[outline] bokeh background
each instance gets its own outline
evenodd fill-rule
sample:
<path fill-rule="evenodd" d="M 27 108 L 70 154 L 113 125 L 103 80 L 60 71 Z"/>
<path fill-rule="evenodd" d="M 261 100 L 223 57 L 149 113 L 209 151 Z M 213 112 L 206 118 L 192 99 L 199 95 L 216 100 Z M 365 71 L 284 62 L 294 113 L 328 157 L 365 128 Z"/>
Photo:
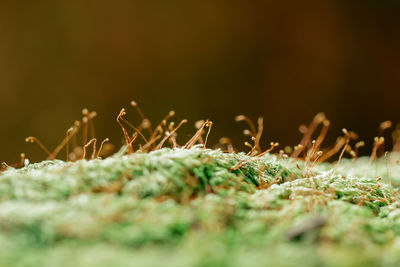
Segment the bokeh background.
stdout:
<path fill-rule="evenodd" d="M 233 1 L 127 1 L 74 0 L 66 1 L 33 1 L 5 0 L 0 2 L 0 161 L 17 162 L 21 151 L 34 161 L 46 157 L 38 147 L 24 142 L 26 136 L 35 135 L 51 148 L 58 144 L 73 121 L 80 118 L 82 108 L 96 109 L 98 116 L 95 121 L 98 137 L 111 137 L 114 144 L 121 144 L 121 134 L 115 118 L 121 107 L 129 107 L 130 100 L 136 100 L 150 120 L 159 121 L 171 108 L 177 112 L 177 120 L 187 118 L 192 122 L 182 128 L 181 135 L 192 134 L 195 120 L 210 118 L 214 123 L 210 141 L 215 143 L 221 135 L 231 137 L 238 148 L 243 143 L 242 126 L 233 121 L 237 114 L 246 114 L 255 119 L 260 115 L 265 118 L 264 145 L 273 140 L 283 144 L 296 145 L 300 139 L 298 125 L 310 121 L 317 112 L 324 111 L 332 123 L 328 143 L 338 136 L 342 127 L 356 131 L 363 140 L 372 141 L 380 122 L 388 119 L 396 123 L 400 122 L 400 1 L 380 0 Z M 127 109 L 132 122 L 140 120 L 132 109 Z M 361 153 L 370 154 L 368 146 Z"/>

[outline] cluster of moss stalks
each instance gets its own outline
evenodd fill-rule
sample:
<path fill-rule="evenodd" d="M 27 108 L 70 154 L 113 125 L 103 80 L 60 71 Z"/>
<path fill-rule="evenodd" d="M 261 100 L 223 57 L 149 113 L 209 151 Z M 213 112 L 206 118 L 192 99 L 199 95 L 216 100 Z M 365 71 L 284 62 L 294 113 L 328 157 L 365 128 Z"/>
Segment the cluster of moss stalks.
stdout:
<path fill-rule="evenodd" d="M 368 164 L 368 159 L 342 160 L 340 164 L 323 163 L 316 166 L 306 165 L 304 161 L 289 158 L 285 159 L 269 154 L 251 160 L 238 169 L 232 170 L 233 166 L 248 159 L 244 153 L 229 153 L 195 147 L 191 149 L 162 149 L 149 153 L 117 154 L 106 159 L 82 160 L 74 162 L 46 161 L 17 169 L 10 168 L 0 174 L 0 266 L 265 266 L 269 265 L 294 266 L 400 266 L 400 200 L 397 189 L 400 182 L 400 166 L 396 162 L 397 155 L 392 153 L 372 164 Z"/>

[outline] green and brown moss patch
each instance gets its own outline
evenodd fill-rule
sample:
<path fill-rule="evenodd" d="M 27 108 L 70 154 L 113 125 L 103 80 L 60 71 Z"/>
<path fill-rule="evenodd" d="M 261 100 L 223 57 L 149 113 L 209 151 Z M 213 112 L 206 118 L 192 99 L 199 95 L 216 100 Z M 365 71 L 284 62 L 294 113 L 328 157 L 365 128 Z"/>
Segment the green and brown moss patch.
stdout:
<path fill-rule="evenodd" d="M 356 176 L 357 168 L 363 171 L 363 158 L 352 162 L 344 161 L 338 166 L 325 163 L 305 172 L 299 168 L 299 160 L 266 154 L 237 169 L 231 170 L 238 162 L 247 160 L 250 156 L 195 147 L 191 149 L 161 149 L 151 153 L 117 154 L 106 159 L 82 160 L 74 162 L 50 161 L 30 165 L 20 169 L 9 169 L 0 174 L 0 235 L 1 243 L 0 263 L 5 266 L 99 266 L 120 265 L 127 266 L 170 265 L 179 266 L 196 265 L 262 266 L 269 263 L 289 266 L 338 265 L 363 265 L 366 261 L 372 266 L 396 264 L 400 261 L 400 218 L 398 189 L 390 183 L 392 177 L 386 177 L 387 170 L 378 166 L 385 163 L 378 160 L 374 175 Z M 392 165 L 391 173 L 398 173 L 399 167 Z"/>
<path fill-rule="evenodd" d="M 178 130 L 187 120 L 176 123 L 171 120 L 175 113 L 171 110 L 160 123 L 153 126 L 135 102 L 131 102 L 142 120 L 136 126 L 125 118 L 126 112 L 123 108 L 117 117 L 117 122 L 122 131 L 124 144 L 120 151 L 111 155 L 111 146 L 107 137 L 98 145 L 93 122 L 97 112 L 83 110 L 83 118 L 68 129 L 62 142 L 51 152 L 35 137 L 27 137 L 26 142 L 37 143 L 48 156 L 46 161 L 31 164 L 24 153 L 19 163 L 11 165 L 3 163 L 0 175 L 0 266 L 282 266 L 398 266 L 400 262 L 400 167 L 399 160 L 400 140 L 399 127 L 393 133 L 393 151 L 384 153 L 383 131 L 391 126 L 390 122 L 381 123 L 370 157 L 358 157 L 359 150 L 364 144 L 354 132 L 343 129 L 343 135 L 330 147 L 321 147 L 330 124 L 323 113 L 317 114 L 308 126 L 300 126 L 303 137 L 297 146 L 285 147 L 274 153 L 279 144 L 273 141 L 265 151 L 260 147 L 264 121 L 260 117 L 256 124 L 243 115 L 237 117 L 236 121 L 248 123 L 244 133 L 250 140 L 248 153 L 237 152 L 228 138 L 224 138 L 212 149 L 207 148 L 207 141 L 212 125 L 211 120 L 197 121 L 194 135 L 181 146 L 178 141 Z M 55 159 L 65 150 L 65 161 Z M 331 163 L 335 154 L 338 159 Z"/>

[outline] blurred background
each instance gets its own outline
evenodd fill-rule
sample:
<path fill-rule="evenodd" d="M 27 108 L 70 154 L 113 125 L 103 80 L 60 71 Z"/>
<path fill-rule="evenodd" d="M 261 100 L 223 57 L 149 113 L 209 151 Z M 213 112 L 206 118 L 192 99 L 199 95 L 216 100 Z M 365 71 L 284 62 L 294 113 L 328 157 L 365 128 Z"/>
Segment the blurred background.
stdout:
<path fill-rule="evenodd" d="M 210 118 L 214 123 L 209 143 L 216 143 L 220 136 L 229 136 L 238 148 L 246 140 L 242 135 L 243 126 L 233 121 L 236 115 L 245 114 L 256 120 L 258 115 L 265 118 L 264 147 L 272 140 L 287 145 L 296 145 L 301 137 L 297 127 L 303 123 L 308 123 L 317 112 L 324 111 L 332 124 L 326 145 L 332 144 L 343 127 L 356 131 L 369 145 L 360 152 L 368 155 L 379 123 L 385 120 L 392 120 L 394 124 L 400 122 L 399 100 L 400 92 L 400 1 L 380 0 L 233 1 L 122 1 L 77 0 L 65 1 L 28 1 L 6 0 L 0 2 L 0 161 L 17 162 L 22 151 L 32 160 L 42 160 L 46 156 L 36 145 L 24 143 L 25 136 L 34 135 L 50 148 L 55 148 L 75 119 L 80 119 L 82 107 L 97 111 L 95 122 L 98 138 L 109 137 L 117 147 L 121 144 L 122 135 L 115 119 L 122 107 L 127 108 L 129 120 L 138 124 L 140 118 L 129 105 L 131 100 L 136 100 L 150 119 L 156 124 L 171 108 L 177 112 L 176 121 L 187 117 L 190 122 L 179 131 L 182 137 L 193 135 L 195 120 Z"/>

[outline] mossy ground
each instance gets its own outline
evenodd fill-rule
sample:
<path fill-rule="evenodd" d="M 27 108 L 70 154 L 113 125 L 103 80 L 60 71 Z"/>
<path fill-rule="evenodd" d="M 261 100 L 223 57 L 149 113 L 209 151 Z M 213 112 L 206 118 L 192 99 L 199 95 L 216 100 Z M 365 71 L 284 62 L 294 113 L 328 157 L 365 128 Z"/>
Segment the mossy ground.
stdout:
<path fill-rule="evenodd" d="M 248 158 L 243 154 L 223 153 L 219 150 L 193 149 L 161 149 L 150 153 L 118 154 L 103 160 L 82 160 L 75 162 L 49 161 L 30 165 L 21 169 L 10 169 L 0 174 L 0 266 L 264 266 L 268 265 L 295 266 L 400 266 L 400 199 L 397 191 L 400 180 L 400 166 L 395 163 L 395 153 L 370 165 L 365 157 L 354 161 L 344 159 L 339 165 L 326 163 L 311 167 L 300 160 L 279 158 L 269 154 L 251 161 L 239 169 L 232 171 L 230 167 Z"/>

